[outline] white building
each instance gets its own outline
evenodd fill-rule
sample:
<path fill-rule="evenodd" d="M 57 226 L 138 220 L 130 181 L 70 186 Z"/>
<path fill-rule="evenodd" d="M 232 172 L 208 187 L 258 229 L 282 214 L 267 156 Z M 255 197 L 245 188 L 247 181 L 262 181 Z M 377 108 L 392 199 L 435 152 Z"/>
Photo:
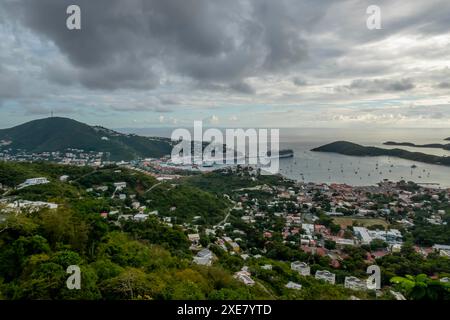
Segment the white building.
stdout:
<path fill-rule="evenodd" d="M 131 205 L 132 208 L 136 210 L 137 209 L 140 207 L 140 203 L 137 201 L 133 201 Z"/>
<path fill-rule="evenodd" d="M 299 272 L 300 275 L 305 276 L 309 276 L 310 274 L 310 268 L 306 263 L 298 261 L 296 261 L 291 263 L 291 270 L 293 270 Z"/>
<path fill-rule="evenodd" d="M 35 211 L 46 208 L 54 210 L 58 208 L 58 204 L 39 201 L 38 201 L 17 200 L 19 201 L 14 201 L 14 202 L 7 205 L 7 209 L 13 211 L 19 211 L 22 209 L 27 209 L 31 211 Z"/>
<path fill-rule="evenodd" d="M 188 238 L 191 243 L 195 245 L 199 245 L 198 244 L 200 240 L 200 235 L 198 234 L 188 234 Z"/>
<path fill-rule="evenodd" d="M 372 240 L 377 239 L 384 241 L 390 244 L 401 244 L 402 242 L 402 235 L 400 231 L 396 229 L 391 229 L 387 231 L 383 230 L 368 230 L 368 232 Z"/>
<path fill-rule="evenodd" d="M 335 274 L 332 273 L 326 270 L 318 270 L 317 272 L 316 270 L 315 278 L 319 280 L 323 280 L 330 283 L 331 284 L 335 284 Z"/>
<path fill-rule="evenodd" d="M 312 224 L 302 224 L 302 228 L 305 232 L 308 235 L 312 235 L 314 232 L 314 225 Z"/>
<path fill-rule="evenodd" d="M 396 253 L 401 251 L 402 245 L 400 244 L 393 244 L 391 247 L 391 252 Z"/>
<path fill-rule="evenodd" d="M 342 246 L 354 246 L 355 244 L 354 240 L 350 239 L 339 238 L 335 240 L 336 244 Z"/>
<path fill-rule="evenodd" d="M 356 290 L 365 290 L 367 287 L 365 282 L 356 277 L 350 276 L 349 277 L 345 277 L 344 287 L 349 289 Z"/>
<path fill-rule="evenodd" d="M 284 286 L 289 289 L 300 290 L 302 287 L 302 285 L 291 281 L 289 282 Z"/>
<path fill-rule="evenodd" d="M 372 238 L 369 233 L 367 228 L 361 227 L 353 227 L 354 232 L 357 237 L 361 240 L 362 244 L 370 244 L 370 243 L 372 240 Z"/>
<path fill-rule="evenodd" d="M 255 282 L 250 276 L 250 273 L 246 271 L 240 271 L 235 273 L 234 278 L 235 278 L 242 282 L 246 285 L 248 286 L 252 286 L 256 283 Z"/>
<path fill-rule="evenodd" d="M 125 188 L 126 188 L 127 184 L 126 182 L 117 182 L 113 184 L 116 189 L 121 190 Z"/>
<path fill-rule="evenodd" d="M 140 222 L 146 221 L 148 219 L 149 215 L 147 214 L 136 214 L 135 216 L 134 214 L 133 220 Z"/>
<path fill-rule="evenodd" d="M 212 263 L 213 256 L 212 252 L 208 249 L 205 248 L 198 252 L 196 256 L 194 257 L 193 262 L 200 265 L 210 266 Z"/>
<path fill-rule="evenodd" d="M 47 178 L 43 177 L 38 177 L 40 178 L 34 178 L 28 179 L 23 183 L 18 186 L 18 189 L 20 189 L 31 186 L 35 185 L 46 184 L 50 183 L 50 182 Z"/>
<path fill-rule="evenodd" d="M 445 245 L 435 244 L 434 246 L 433 244 L 433 249 L 437 251 L 442 256 L 450 257 L 450 247 L 449 245 Z"/>

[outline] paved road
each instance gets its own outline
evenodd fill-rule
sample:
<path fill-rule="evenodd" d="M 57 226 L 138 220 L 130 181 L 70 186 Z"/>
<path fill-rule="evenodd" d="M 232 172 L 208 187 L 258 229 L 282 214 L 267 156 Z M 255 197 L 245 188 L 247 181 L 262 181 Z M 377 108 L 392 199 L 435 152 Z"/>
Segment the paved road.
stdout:
<path fill-rule="evenodd" d="M 146 189 L 145 193 L 149 192 L 156 187 L 162 184 L 164 181 L 160 182 L 154 185 L 147 190 Z"/>
<path fill-rule="evenodd" d="M 225 224 L 231 213 L 231 210 L 229 209 L 227 209 L 227 213 L 224 219 L 220 222 L 214 226 L 216 228 L 223 224 Z"/>

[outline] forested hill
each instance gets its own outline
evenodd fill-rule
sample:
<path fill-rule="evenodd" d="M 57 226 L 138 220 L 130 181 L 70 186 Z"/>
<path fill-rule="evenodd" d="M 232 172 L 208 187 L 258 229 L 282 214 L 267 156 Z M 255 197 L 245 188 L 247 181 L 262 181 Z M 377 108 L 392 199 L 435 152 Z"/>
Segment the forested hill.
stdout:
<path fill-rule="evenodd" d="M 368 147 L 345 141 L 337 141 L 311 150 L 313 151 L 320 152 L 328 152 L 341 154 L 351 156 L 389 156 L 401 158 L 408 160 L 440 165 L 450 166 L 450 157 L 443 157 L 416 152 L 412 152 L 400 149 L 385 149 L 374 147 Z"/>
<path fill-rule="evenodd" d="M 171 148 L 170 140 L 165 138 L 151 138 L 134 135 L 127 135 L 108 129 L 96 126 L 91 126 L 68 118 L 54 117 L 31 121 L 8 129 L 0 129 L 0 139 L 5 147 L 25 150 L 28 152 L 44 152 L 63 151 L 67 149 L 81 149 L 86 151 L 105 152 L 110 153 L 110 160 L 130 160 L 140 157 L 160 157 L 171 153 Z"/>
<path fill-rule="evenodd" d="M 395 146 L 403 146 L 419 148 L 435 148 L 439 149 L 450 150 L 450 144 L 441 144 L 437 143 L 429 144 L 424 144 L 420 145 L 408 142 L 399 142 L 387 141 L 389 142 L 385 142 L 384 145 Z"/>

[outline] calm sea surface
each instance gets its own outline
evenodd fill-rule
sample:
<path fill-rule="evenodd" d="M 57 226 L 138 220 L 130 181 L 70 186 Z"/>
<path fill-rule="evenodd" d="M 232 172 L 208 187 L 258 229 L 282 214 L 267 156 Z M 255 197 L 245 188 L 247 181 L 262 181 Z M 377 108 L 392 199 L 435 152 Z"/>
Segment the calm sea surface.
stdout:
<path fill-rule="evenodd" d="M 286 129 L 281 131 L 281 147 L 293 149 L 295 154 L 294 158 L 280 160 L 280 170 L 283 175 L 291 178 L 308 182 L 345 183 L 352 185 L 373 185 L 385 179 L 393 181 L 405 180 L 420 183 L 431 183 L 438 187 L 450 187 L 450 167 L 420 163 L 392 157 L 353 157 L 330 153 L 310 152 L 312 148 L 338 140 L 345 140 L 368 146 L 374 146 L 384 148 L 396 148 L 382 144 L 387 141 L 406 142 L 412 142 L 416 144 L 445 143 L 444 139 L 450 136 L 450 130 L 442 129 L 399 129 L 371 130 L 306 129 L 305 129 Z M 406 150 L 420 152 L 443 156 L 450 156 L 450 152 L 440 149 L 398 147 Z M 414 164 L 418 168 L 411 168 Z"/>
<path fill-rule="evenodd" d="M 450 167 L 420 163 L 392 157 L 353 157 L 330 153 L 312 152 L 311 149 L 329 143 L 340 140 L 345 140 L 368 146 L 374 146 L 384 148 L 394 148 L 396 147 L 382 145 L 385 141 L 410 142 L 417 144 L 440 143 L 450 143 L 443 140 L 450 136 L 450 129 L 323 129 L 280 129 L 280 147 L 294 149 L 294 158 L 280 159 L 280 173 L 290 178 L 307 182 L 344 183 L 352 185 L 373 185 L 385 179 L 393 181 L 405 180 L 428 184 L 433 187 L 450 188 Z M 440 149 L 398 147 L 406 150 L 420 152 L 442 156 L 450 156 L 450 152 Z M 169 136 L 172 130 L 166 129 L 145 129 L 134 132 L 139 134 Z M 414 164 L 417 168 L 411 168 Z"/>

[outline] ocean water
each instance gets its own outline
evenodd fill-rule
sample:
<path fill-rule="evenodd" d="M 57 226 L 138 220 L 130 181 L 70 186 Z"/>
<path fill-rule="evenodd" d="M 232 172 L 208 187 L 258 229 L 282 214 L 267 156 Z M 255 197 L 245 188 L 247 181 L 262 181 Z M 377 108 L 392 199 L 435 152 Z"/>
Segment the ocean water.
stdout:
<path fill-rule="evenodd" d="M 287 177 L 300 181 L 322 183 L 343 183 L 358 186 L 374 185 L 385 179 L 396 181 L 404 180 L 439 188 L 450 188 L 450 167 L 415 162 L 393 157 L 352 157 L 332 153 L 312 152 L 311 149 L 335 141 L 344 140 L 367 146 L 374 146 L 384 148 L 397 148 L 442 156 L 450 156 L 450 152 L 441 149 L 386 146 L 382 144 L 387 141 L 404 142 L 411 142 L 417 144 L 440 143 L 450 143 L 443 140 L 450 136 L 450 129 L 366 129 L 362 128 L 354 129 L 342 129 L 317 128 L 293 129 L 280 129 L 280 149 L 288 148 L 294 150 L 294 158 L 280 159 L 280 173 Z M 170 137 L 171 129 L 166 128 L 160 129 L 144 129 L 134 130 L 135 133 L 146 135 L 154 135 Z M 121 131 L 131 132 L 131 129 Z"/>
<path fill-rule="evenodd" d="M 442 129 L 398 129 L 368 130 L 360 129 L 356 130 L 320 129 L 285 129 L 280 132 L 281 148 L 289 148 L 294 150 L 294 158 L 280 159 L 280 173 L 290 178 L 307 182 L 344 183 L 352 185 L 373 185 L 385 179 L 393 181 L 406 180 L 435 187 L 450 188 L 450 167 L 415 162 L 393 157 L 354 157 L 330 153 L 312 152 L 311 149 L 334 141 L 345 140 L 368 146 L 374 146 L 384 148 L 396 148 L 382 144 L 387 141 L 406 142 L 412 142 L 416 144 L 439 143 L 447 143 L 443 140 L 450 136 L 450 130 Z M 438 149 L 403 147 L 397 147 L 402 149 L 444 156 L 450 156 L 450 151 Z M 417 168 L 411 168 L 414 164 Z"/>

